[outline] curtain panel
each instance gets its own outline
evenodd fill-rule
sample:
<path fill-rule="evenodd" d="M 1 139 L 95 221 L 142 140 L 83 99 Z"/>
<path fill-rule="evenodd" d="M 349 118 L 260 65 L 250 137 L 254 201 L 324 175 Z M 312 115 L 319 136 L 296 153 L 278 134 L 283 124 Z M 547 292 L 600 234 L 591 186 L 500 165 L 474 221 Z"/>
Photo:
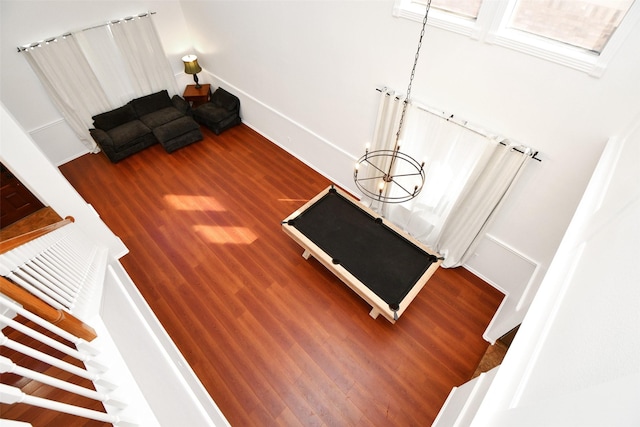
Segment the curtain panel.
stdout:
<path fill-rule="evenodd" d="M 24 50 L 25 57 L 45 88 L 54 104 L 83 144 L 93 153 L 100 151 L 87 130 L 92 127 L 92 116 L 110 108 L 110 103 L 74 36 L 67 35 L 51 41 L 42 43 Z"/>
<path fill-rule="evenodd" d="M 374 151 L 392 149 L 395 144 L 397 132 L 405 98 L 386 88 L 382 88 L 381 94 L 372 143 L 367 145 L 367 151 Z M 362 170 L 358 170 L 358 175 L 362 180 L 361 182 L 365 189 L 374 195 L 378 190 L 379 181 L 374 178 L 382 171 L 388 170 L 390 161 L 388 157 L 380 157 L 370 158 L 369 163 L 364 165 Z M 377 201 L 370 200 L 372 208 L 376 209 Z M 384 205 L 379 207 L 384 210 Z"/>
<path fill-rule="evenodd" d="M 516 150 L 506 141 L 494 147 L 491 151 L 491 156 L 478 175 L 476 179 L 469 181 L 461 195 L 456 202 L 447 218 L 439 237 L 434 246 L 445 258 L 442 265 L 446 267 L 455 267 L 463 265 L 470 257 L 491 223 L 528 162 L 532 157 L 530 152 L 526 149 L 521 151 Z"/>
<path fill-rule="evenodd" d="M 131 81 L 138 97 L 165 89 L 172 95 L 177 94 L 178 90 L 174 74 L 168 62 L 150 14 L 140 16 L 115 22 L 108 24 L 115 42 L 126 63 Z"/>
<path fill-rule="evenodd" d="M 404 228 L 417 239 L 434 248 L 442 230 L 443 226 L 453 207 L 468 183 L 476 179 L 491 154 L 491 149 L 498 144 L 496 140 L 487 137 L 430 112 L 414 104 L 410 104 L 407 111 L 401 137 L 402 151 L 425 163 L 425 186 L 417 197 L 402 205 L 392 205 L 387 208 L 387 217 Z"/>
<path fill-rule="evenodd" d="M 138 92 L 134 89 L 125 60 L 114 40 L 113 36 L 108 25 L 103 25 L 76 33 L 76 38 L 84 53 L 96 76 L 100 82 L 110 102 L 112 108 L 116 108 L 121 106 L 138 96 Z"/>

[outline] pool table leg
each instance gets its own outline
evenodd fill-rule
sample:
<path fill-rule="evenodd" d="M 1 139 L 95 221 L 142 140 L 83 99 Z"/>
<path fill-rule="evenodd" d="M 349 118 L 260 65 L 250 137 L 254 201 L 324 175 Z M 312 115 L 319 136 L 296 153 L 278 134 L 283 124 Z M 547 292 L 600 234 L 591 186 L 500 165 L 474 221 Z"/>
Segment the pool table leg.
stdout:
<path fill-rule="evenodd" d="M 310 252 L 309 250 L 305 250 L 302 255 L 304 259 L 308 260 L 309 256 L 310 256 Z"/>
<path fill-rule="evenodd" d="M 376 319 L 380 313 L 380 311 L 374 307 L 373 307 L 370 312 L 369 315 L 374 319 Z"/>

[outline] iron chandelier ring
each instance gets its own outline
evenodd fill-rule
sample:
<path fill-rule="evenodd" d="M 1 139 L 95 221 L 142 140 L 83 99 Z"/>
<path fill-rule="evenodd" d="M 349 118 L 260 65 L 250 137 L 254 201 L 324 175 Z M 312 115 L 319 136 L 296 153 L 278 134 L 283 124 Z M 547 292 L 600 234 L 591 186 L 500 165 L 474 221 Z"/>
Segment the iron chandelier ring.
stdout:
<path fill-rule="evenodd" d="M 373 199 L 386 203 L 402 203 L 412 199 L 418 195 L 424 186 L 425 180 L 424 162 L 419 162 L 412 157 L 404 153 L 397 150 L 381 149 L 382 150 L 368 151 L 358 159 L 354 173 L 354 181 L 358 189 L 365 195 Z M 373 161 L 382 158 L 388 158 L 397 170 L 405 172 L 400 174 L 391 173 L 378 167 Z M 383 191 L 378 186 L 377 191 L 373 191 L 370 184 L 372 181 L 377 182 L 383 182 L 387 184 L 394 183 L 396 190 L 391 195 L 389 191 Z M 365 176 L 359 175 L 359 170 L 363 169 L 361 166 L 374 169 L 374 173 Z M 405 178 L 412 181 L 413 186 L 404 185 L 398 178 Z M 416 177 L 415 181 L 412 177 Z"/>

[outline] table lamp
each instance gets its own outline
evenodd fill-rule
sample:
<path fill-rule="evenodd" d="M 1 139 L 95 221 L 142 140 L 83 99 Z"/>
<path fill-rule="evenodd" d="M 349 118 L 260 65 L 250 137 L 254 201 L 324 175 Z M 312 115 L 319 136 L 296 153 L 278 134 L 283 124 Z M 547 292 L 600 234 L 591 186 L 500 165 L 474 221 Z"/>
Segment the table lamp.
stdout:
<path fill-rule="evenodd" d="M 186 74 L 193 74 L 194 81 L 195 83 L 195 87 L 199 89 L 202 86 L 198 82 L 198 78 L 196 74 L 203 70 L 198 63 L 196 55 L 187 55 L 181 58 L 184 63 L 185 71 Z"/>

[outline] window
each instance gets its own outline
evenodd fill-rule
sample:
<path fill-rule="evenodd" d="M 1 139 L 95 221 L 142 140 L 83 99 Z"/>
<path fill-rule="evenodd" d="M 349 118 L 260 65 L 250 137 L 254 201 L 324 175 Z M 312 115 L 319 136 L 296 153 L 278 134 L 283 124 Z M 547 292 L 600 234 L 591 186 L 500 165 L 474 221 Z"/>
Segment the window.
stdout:
<path fill-rule="evenodd" d="M 428 19 L 429 24 L 437 27 L 442 28 L 458 33 L 477 38 L 478 27 L 477 22 L 478 16 L 481 6 L 482 0 L 432 0 L 431 6 Z M 402 17 L 422 22 L 425 12 L 426 0 L 396 0 L 394 7 L 393 16 Z"/>
<path fill-rule="evenodd" d="M 628 11 L 634 0 L 611 0 L 607 2 L 588 0 L 559 1 L 555 0 L 520 0 L 515 3 L 514 10 L 509 19 L 508 28 L 525 32 L 560 42 L 600 54 Z"/>
<path fill-rule="evenodd" d="M 483 0 L 432 0 L 431 7 L 461 16 L 468 19 L 476 19 Z"/>
<path fill-rule="evenodd" d="M 477 40 L 510 48 L 552 61 L 598 76 L 602 74 L 608 62 L 640 17 L 640 2 L 632 0 L 432 0 L 428 24 L 466 35 Z M 396 0 L 393 15 L 423 21 L 426 0 Z"/>

